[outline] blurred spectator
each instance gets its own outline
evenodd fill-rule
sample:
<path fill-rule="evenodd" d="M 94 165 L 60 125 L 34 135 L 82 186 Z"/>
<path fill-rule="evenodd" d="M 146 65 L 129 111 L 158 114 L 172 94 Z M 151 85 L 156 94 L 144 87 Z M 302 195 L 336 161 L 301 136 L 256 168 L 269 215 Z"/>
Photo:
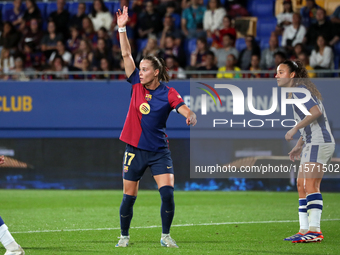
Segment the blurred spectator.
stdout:
<path fill-rule="evenodd" d="M 302 19 L 302 24 L 307 28 L 312 24 L 316 22 L 316 11 L 321 7 L 315 3 L 315 0 L 306 0 L 306 6 L 302 8 L 301 8 L 300 12 Z"/>
<path fill-rule="evenodd" d="M 185 75 L 184 69 L 178 66 L 178 63 L 175 57 L 173 56 L 167 56 L 165 60 L 166 66 L 168 69 L 168 73 L 171 79 L 185 79 L 186 77 L 186 73 Z"/>
<path fill-rule="evenodd" d="M 250 66 L 251 60 L 251 56 L 254 55 L 260 55 L 260 49 L 256 42 L 254 37 L 247 35 L 245 39 L 246 44 L 246 48 L 241 51 L 239 56 L 238 59 L 238 66 L 243 70 L 248 70 Z"/>
<path fill-rule="evenodd" d="M 237 17 L 240 17 L 249 16 L 249 14 L 246 8 L 245 7 L 245 1 L 235 0 L 229 5 L 228 13 L 231 18 L 234 19 Z"/>
<path fill-rule="evenodd" d="M 70 20 L 70 24 L 71 26 L 75 26 L 79 31 L 82 29 L 82 21 L 87 15 L 85 14 L 86 10 L 86 4 L 84 3 L 79 3 L 78 6 L 77 10 L 77 14 L 73 15 Z"/>
<path fill-rule="evenodd" d="M 174 27 L 177 29 L 180 29 L 181 25 L 181 15 L 175 12 L 176 10 L 176 3 L 172 1 L 169 1 L 167 2 L 166 11 L 164 15 L 162 15 L 162 17 L 169 16 L 171 17 L 174 23 Z"/>
<path fill-rule="evenodd" d="M 47 28 L 48 34 L 44 35 L 41 42 L 41 49 L 45 54 L 46 57 L 49 58 L 52 52 L 56 50 L 57 50 L 57 42 L 61 40 L 63 40 L 63 35 L 60 33 L 56 33 L 56 29 L 55 24 L 53 21 L 49 21 L 48 24 Z"/>
<path fill-rule="evenodd" d="M 234 47 L 233 47 L 235 40 L 235 38 L 230 34 L 225 34 L 223 37 L 223 39 L 222 44 L 223 48 L 215 49 L 217 48 L 211 48 L 211 49 L 215 54 L 216 57 L 217 55 L 217 66 L 220 67 L 224 66 L 225 65 L 225 61 L 227 57 L 229 54 L 233 54 L 237 60 L 239 54 L 238 50 Z"/>
<path fill-rule="evenodd" d="M 205 32 L 203 29 L 203 21 L 204 13 L 207 9 L 203 6 L 199 5 L 199 1 L 197 0 L 190 0 L 190 6 L 183 10 L 182 14 L 181 25 L 182 31 L 187 38 L 198 38 L 204 36 L 205 36 Z"/>
<path fill-rule="evenodd" d="M 112 47 L 112 42 L 107 30 L 106 29 L 105 27 L 101 27 L 97 32 L 98 41 L 99 39 L 103 39 L 105 42 L 106 47 L 111 49 Z"/>
<path fill-rule="evenodd" d="M 75 52 L 74 59 L 73 67 L 77 68 L 78 70 L 83 68 L 83 59 L 90 59 L 91 63 L 92 61 L 93 54 L 92 51 L 92 47 L 90 41 L 86 39 L 82 39 L 80 42 L 79 47 L 79 49 Z"/>
<path fill-rule="evenodd" d="M 113 20 L 112 16 L 108 9 L 105 5 L 103 1 L 104 0 L 94 0 L 93 3 L 93 9 L 91 13 L 89 14 L 89 18 L 90 18 L 93 24 L 94 30 L 97 31 L 102 27 L 104 27 L 108 30 L 110 30 L 110 27 Z"/>
<path fill-rule="evenodd" d="M 71 63 L 72 59 L 72 54 L 70 52 L 66 51 L 65 46 L 63 42 L 64 41 L 59 40 L 57 43 L 57 51 L 54 51 L 51 55 L 49 59 L 49 62 L 52 63 L 56 57 L 60 56 L 62 58 L 63 62 L 63 64 L 68 66 Z"/>
<path fill-rule="evenodd" d="M 25 1 L 26 5 L 26 9 L 22 19 L 23 21 L 20 26 L 20 30 L 22 31 L 26 28 L 29 28 L 31 19 L 33 19 L 33 18 L 37 20 L 39 24 L 39 28 L 41 26 L 42 18 L 40 10 L 37 5 L 35 0 L 27 0 Z"/>
<path fill-rule="evenodd" d="M 175 43 L 176 39 L 173 37 L 169 35 L 170 36 L 166 36 L 164 40 L 161 40 L 160 48 L 163 50 L 163 59 L 164 59 L 169 56 L 173 56 L 177 58 L 176 59 L 181 67 L 185 67 L 186 65 L 186 55 L 183 49 Z"/>
<path fill-rule="evenodd" d="M 205 58 L 208 51 L 208 47 L 206 38 L 204 37 L 200 37 L 202 38 L 198 38 L 196 42 L 196 50 L 191 53 L 191 57 L 190 66 L 193 67 L 197 68 L 205 65 Z"/>
<path fill-rule="evenodd" d="M 115 78 L 119 80 L 126 80 L 127 78 L 125 72 L 125 67 L 123 58 L 121 56 L 121 59 L 119 61 L 119 68 L 116 69 L 116 71 L 120 71 L 124 72 L 124 74 L 116 75 Z"/>
<path fill-rule="evenodd" d="M 145 9 L 143 13 L 141 13 L 138 19 L 138 33 L 140 38 L 147 38 L 148 34 L 152 34 L 157 35 L 162 29 L 162 21 L 160 15 L 155 11 L 154 6 L 152 1 L 147 1 L 145 4 Z"/>
<path fill-rule="evenodd" d="M 227 56 L 227 57 L 225 66 L 221 67 L 218 69 L 217 78 L 240 78 L 242 74 L 238 73 L 229 73 L 225 71 L 231 71 L 240 72 L 241 70 L 240 68 L 236 66 L 237 59 L 236 58 L 233 54 L 231 54 Z"/>
<path fill-rule="evenodd" d="M 309 64 L 309 59 L 308 55 L 304 52 L 300 52 L 302 53 L 298 54 L 298 58 L 302 63 L 308 71 L 310 71 L 314 70 Z M 316 76 L 317 75 L 313 72 L 309 72 L 309 77 L 311 78 L 315 78 Z"/>
<path fill-rule="evenodd" d="M 99 71 L 102 71 L 106 73 L 99 75 L 96 76 L 97 79 L 115 79 L 115 76 L 113 75 L 108 74 L 108 72 L 112 71 L 112 66 L 111 68 L 110 61 L 106 58 L 104 57 L 99 60 L 100 65 L 99 67 Z"/>
<path fill-rule="evenodd" d="M 59 33 L 63 34 L 63 36 L 65 39 L 69 37 L 69 31 L 68 27 L 69 25 L 69 21 L 70 15 L 67 9 L 65 9 L 66 0 L 57 0 L 57 10 L 51 13 L 48 19 L 50 21 L 54 21 L 56 28 L 56 32 Z"/>
<path fill-rule="evenodd" d="M 19 29 L 20 25 L 22 22 L 22 20 L 25 10 L 24 6 L 22 4 L 22 0 L 14 0 L 13 3 L 13 9 L 8 10 L 6 11 L 4 16 L 3 17 L 3 21 L 9 22 L 17 29 Z"/>
<path fill-rule="evenodd" d="M 206 55 L 205 64 L 204 66 L 200 66 L 197 70 L 202 71 L 215 71 L 215 73 L 218 69 L 218 68 L 215 64 L 215 55 L 212 51 L 208 51 Z M 201 74 L 200 77 L 203 78 L 215 78 L 216 76 L 216 74 Z"/>
<path fill-rule="evenodd" d="M 237 37 L 236 31 L 234 27 L 232 27 L 232 21 L 230 17 L 229 16 L 225 16 L 223 19 L 222 28 L 221 30 L 215 30 L 213 34 L 212 35 L 213 40 L 212 47 L 217 48 L 222 48 L 224 47 L 222 42 L 223 40 L 223 36 L 226 34 L 228 34 L 232 36 L 233 39 L 234 37 L 234 43 Z M 231 45 L 234 46 L 234 45 L 235 44 Z"/>
<path fill-rule="evenodd" d="M 261 59 L 260 66 L 262 70 L 266 70 L 273 69 L 275 66 L 274 58 L 274 54 L 279 51 L 284 52 L 284 49 L 281 47 L 279 47 L 278 39 L 276 35 L 274 34 L 272 34 L 269 40 L 269 48 L 264 49 L 261 53 Z"/>
<path fill-rule="evenodd" d="M 9 22 L 5 22 L 3 25 L 3 30 L 0 37 L 0 46 L 10 49 L 11 51 L 15 51 L 17 47 L 20 40 L 20 35 L 16 30 L 14 26 Z"/>
<path fill-rule="evenodd" d="M 1 52 L 0 67 L 0 72 L 1 72 L 6 76 L 10 71 L 10 70 L 14 69 L 14 57 L 10 54 L 10 50 L 6 48 L 3 48 Z M 5 78 L 7 81 L 8 77 L 7 77 L 1 76 L 2 80 L 3 79 Z"/>
<path fill-rule="evenodd" d="M 212 33 L 221 29 L 222 29 L 223 23 L 223 19 L 226 15 L 226 11 L 224 7 L 222 5 L 220 0 L 209 0 L 208 5 L 208 9 L 205 11 L 203 21 L 203 27 L 206 32 L 208 37 L 212 37 Z"/>
<path fill-rule="evenodd" d="M 71 26 L 70 29 L 70 33 L 71 37 L 67 40 L 67 47 L 69 51 L 73 54 L 79 47 L 80 42 L 81 38 L 79 32 L 79 31 L 76 26 Z"/>
<path fill-rule="evenodd" d="M 51 79 L 56 80 L 61 80 L 68 79 L 68 68 L 66 65 L 66 64 L 61 56 L 58 55 L 53 59 L 51 67 L 51 71 L 57 72 L 61 72 L 60 73 L 54 74 L 50 76 Z"/>
<path fill-rule="evenodd" d="M 246 78 L 263 78 L 267 75 L 264 74 L 261 74 L 255 71 L 261 71 L 260 64 L 260 59 L 259 55 L 252 55 L 251 58 L 251 62 L 249 70 L 254 72 L 248 74 L 244 74 L 243 77 Z"/>
<path fill-rule="evenodd" d="M 336 24 L 340 24 L 340 4 L 335 10 L 331 16 L 330 15 L 331 22 L 335 23 Z"/>
<path fill-rule="evenodd" d="M 279 34 L 282 34 L 282 31 L 290 25 L 292 24 L 293 11 L 292 4 L 291 0 L 284 0 L 283 3 L 283 12 L 277 15 L 277 17 L 276 15 Z"/>
<path fill-rule="evenodd" d="M 15 64 L 14 68 L 10 73 L 12 74 L 11 77 L 12 80 L 23 81 L 29 81 L 29 76 L 26 75 L 22 72 L 27 71 L 24 68 L 23 64 L 23 60 L 19 57 L 18 56 L 15 60 Z"/>
<path fill-rule="evenodd" d="M 161 53 L 161 49 L 159 48 L 157 39 L 154 35 L 150 35 L 152 36 L 149 36 L 146 47 L 141 51 L 139 51 L 136 57 L 136 63 L 139 64 L 142 59 L 147 56 L 155 56 L 159 57 Z"/>
<path fill-rule="evenodd" d="M 39 30 L 38 21 L 38 20 L 34 18 L 30 20 L 30 29 L 26 31 L 26 32 L 22 37 L 19 46 L 19 48 L 22 52 L 24 49 L 24 45 L 26 44 L 31 45 L 30 47 L 34 50 L 32 51 L 36 51 L 40 50 L 40 46 L 42 38 L 43 38 L 44 34 L 40 28 Z"/>
<path fill-rule="evenodd" d="M 321 35 L 320 34 L 317 38 L 317 44 L 310 57 L 310 65 L 315 69 L 333 69 L 334 67 L 334 63 L 333 58 L 334 58 L 333 54 L 332 49 L 331 47 L 327 46 L 327 41 L 325 37 Z M 318 77 L 326 77 L 330 74 L 318 74 Z"/>
<path fill-rule="evenodd" d="M 297 59 L 299 54 L 303 52 L 305 52 L 305 48 L 303 44 L 301 43 L 299 43 L 294 46 L 294 50 L 293 55 L 289 58 L 292 60 Z"/>
<path fill-rule="evenodd" d="M 278 66 L 283 62 L 286 60 L 286 54 L 280 51 L 279 51 L 275 53 L 274 56 L 274 61 L 275 65 L 274 70 L 276 71 Z"/>
<path fill-rule="evenodd" d="M 97 47 L 94 51 L 92 61 L 92 66 L 95 71 L 100 69 L 101 61 L 101 59 L 105 58 L 108 62 L 109 60 L 109 65 L 112 66 L 113 62 L 111 50 L 111 48 L 107 46 L 105 40 L 101 38 L 98 39 Z"/>
<path fill-rule="evenodd" d="M 281 45 L 285 48 L 288 54 L 292 54 L 293 48 L 297 43 L 302 43 L 304 37 L 306 33 L 306 29 L 305 28 L 301 23 L 301 18 L 300 14 L 294 12 L 293 17 L 292 25 L 288 26 L 284 31 L 283 33 Z"/>
<path fill-rule="evenodd" d="M 25 58 L 24 61 L 24 65 L 25 69 L 37 70 L 41 70 L 46 64 L 46 58 L 44 54 L 40 51 L 35 51 L 34 49 L 34 45 L 32 44 L 24 44 L 24 48 L 23 53 Z"/>
<path fill-rule="evenodd" d="M 94 27 L 92 21 L 89 17 L 85 17 L 82 22 L 83 32 L 82 37 L 87 39 L 90 40 L 93 46 L 96 47 L 98 36 L 97 38 L 97 33 L 95 32 Z"/>
<path fill-rule="evenodd" d="M 317 38 L 319 35 L 323 35 L 330 44 L 331 45 L 333 45 L 339 38 L 334 38 L 334 36 L 338 32 L 334 30 L 334 26 L 333 25 L 330 21 L 326 20 L 326 12 L 323 8 L 319 8 L 316 12 L 316 23 L 313 24 L 308 28 L 304 41 L 309 52 L 311 52 L 311 50 L 315 48 L 316 44 Z"/>
<path fill-rule="evenodd" d="M 163 29 L 161 33 L 160 34 L 160 46 L 164 45 L 165 39 L 168 36 L 170 36 L 178 39 L 179 41 L 175 44 L 180 45 L 181 45 L 182 34 L 181 30 L 176 28 L 174 25 L 173 18 L 169 15 L 168 15 L 164 17 L 163 22 Z"/>

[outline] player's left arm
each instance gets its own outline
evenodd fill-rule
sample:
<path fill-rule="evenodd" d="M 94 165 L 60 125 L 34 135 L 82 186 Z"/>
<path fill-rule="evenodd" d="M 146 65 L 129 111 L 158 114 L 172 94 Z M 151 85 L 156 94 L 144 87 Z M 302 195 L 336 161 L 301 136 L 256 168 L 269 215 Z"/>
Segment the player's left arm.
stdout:
<path fill-rule="evenodd" d="M 285 138 L 288 142 L 289 141 L 293 140 L 293 136 L 297 133 L 299 129 L 303 128 L 310 124 L 317 119 L 322 115 L 322 113 L 319 108 L 318 105 L 315 105 L 309 109 L 309 111 L 311 114 L 312 115 L 308 115 L 295 126 L 286 133 Z"/>
<path fill-rule="evenodd" d="M 189 125 L 195 126 L 197 122 L 196 115 L 194 112 L 189 109 L 187 105 L 183 105 L 178 108 L 178 112 L 186 118 L 186 123 L 189 127 Z"/>
<path fill-rule="evenodd" d="M 0 165 L 3 164 L 4 164 L 5 160 L 4 161 L 4 156 L 2 156 L 4 155 L 0 156 Z"/>

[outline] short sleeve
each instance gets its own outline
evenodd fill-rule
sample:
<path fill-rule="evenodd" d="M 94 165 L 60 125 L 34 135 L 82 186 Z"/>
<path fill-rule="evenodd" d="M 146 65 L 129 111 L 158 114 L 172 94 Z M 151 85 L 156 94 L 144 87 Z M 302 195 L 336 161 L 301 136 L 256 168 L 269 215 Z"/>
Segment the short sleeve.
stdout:
<path fill-rule="evenodd" d="M 139 73 L 139 69 L 137 68 L 135 68 L 134 72 L 133 72 L 127 80 L 127 81 L 133 85 L 140 83 Z"/>
<path fill-rule="evenodd" d="M 312 96 L 310 100 L 308 102 L 304 103 L 304 104 L 308 111 L 313 107 L 313 106 L 318 105 L 316 100 L 315 97 Z M 294 93 L 295 96 L 300 99 L 304 98 L 307 96 L 303 93 Z"/>
<path fill-rule="evenodd" d="M 170 105 L 172 109 L 176 109 L 177 113 L 179 107 L 185 104 L 182 98 L 179 94 L 174 88 L 170 88 L 169 91 L 168 96 L 168 100 Z"/>

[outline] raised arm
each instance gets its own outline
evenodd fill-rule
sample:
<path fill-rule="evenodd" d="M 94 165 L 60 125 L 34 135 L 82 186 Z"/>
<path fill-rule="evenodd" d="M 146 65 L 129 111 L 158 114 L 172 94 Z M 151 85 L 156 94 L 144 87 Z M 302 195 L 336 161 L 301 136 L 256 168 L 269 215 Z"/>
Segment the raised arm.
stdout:
<path fill-rule="evenodd" d="M 128 7 L 124 6 L 123 9 L 123 14 L 119 8 L 118 12 L 116 13 L 117 17 L 117 24 L 121 32 L 119 32 L 120 45 L 123 59 L 124 61 L 125 72 L 127 77 L 130 77 L 131 75 L 134 71 L 136 67 L 131 53 L 131 47 L 129 43 L 126 31 L 126 25 L 128 21 Z"/>

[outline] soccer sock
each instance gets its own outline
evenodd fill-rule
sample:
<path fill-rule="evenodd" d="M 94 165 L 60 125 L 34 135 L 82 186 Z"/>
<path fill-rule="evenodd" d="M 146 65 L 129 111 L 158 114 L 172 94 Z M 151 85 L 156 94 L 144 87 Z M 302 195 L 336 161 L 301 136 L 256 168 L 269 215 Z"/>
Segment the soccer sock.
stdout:
<path fill-rule="evenodd" d="M 14 239 L 8 230 L 8 228 L 0 216 L 0 241 L 6 249 L 7 250 L 15 250 L 19 248 L 19 246 Z"/>
<path fill-rule="evenodd" d="M 303 234 L 304 234 L 308 231 L 309 227 L 308 217 L 307 210 L 307 202 L 306 198 L 300 198 L 299 201 L 299 218 L 300 228 L 299 232 Z"/>
<path fill-rule="evenodd" d="M 162 202 L 161 207 L 162 230 L 163 235 L 164 234 L 169 234 L 170 230 L 170 229 L 174 215 L 175 208 L 174 199 L 174 194 L 173 196 L 174 188 L 171 186 L 164 186 L 159 189 L 159 190 Z"/>
<path fill-rule="evenodd" d="M 125 194 L 124 193 L 123 198 L 120 208 L 120 221 L 121 231 L 121 235 L 126 236 L 130 235 L 129 234 L 129 231 L 130 225 L 133 215 L 133 206 L 135 202 L 136 198 L 136 196 L 132 196 Z"/>
<path fill-rule="evenodd" d="M 306 196 L 307 202 L 307 209 L 309 216 L 309 231 L 318 232 L 320 232 L 320 225 L 321 217 L 323 206 L 323 201 L 321 193 L 317 192 L 319 193 L 313 193 Z"/>

